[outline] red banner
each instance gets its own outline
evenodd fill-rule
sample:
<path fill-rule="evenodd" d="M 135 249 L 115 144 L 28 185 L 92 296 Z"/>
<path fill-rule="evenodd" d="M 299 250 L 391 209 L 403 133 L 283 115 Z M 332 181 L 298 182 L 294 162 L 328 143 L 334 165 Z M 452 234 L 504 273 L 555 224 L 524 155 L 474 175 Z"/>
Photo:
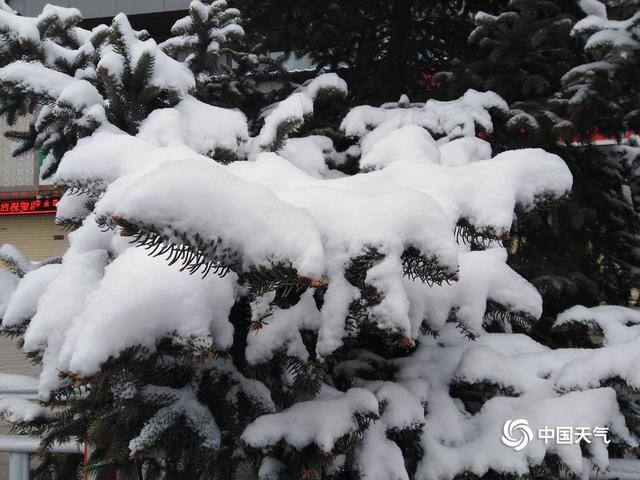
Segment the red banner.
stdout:
<path fill-rule="evenodd" d="M 31 199 L 22 199 L 0 200 L 0 215 L 44 214 L 56 212 L 56 206 L 59 200 L 58 198 L 33 198 Z"/>

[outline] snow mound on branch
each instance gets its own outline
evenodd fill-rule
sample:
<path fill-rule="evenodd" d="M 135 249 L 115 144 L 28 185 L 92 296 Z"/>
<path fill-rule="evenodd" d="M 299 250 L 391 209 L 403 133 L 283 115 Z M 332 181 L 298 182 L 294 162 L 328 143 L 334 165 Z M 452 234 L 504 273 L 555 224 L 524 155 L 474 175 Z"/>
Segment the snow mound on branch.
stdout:
<path fill-rule="evenodd" d="M 68 251 L 56 280 L 47 286 L 38 302 L 38 310 L 27 327 L 24 336 L 24 345 L 23 349 L 27 352 L 40 352 L 43 357 L 43 367 L 40 376 L 39 392 L 42 398 L 47 398 L 50 392 L 61 385 L 58 375 L 60 370 L 59 355 L 69 329 L 75 321 L 74 319 L 81 311 L 89 294 L 94 290 L 102 276 L 108 258 L 106 251 L 99 249 L 80 253 L 72 250 Z"/>
<path fill-rule="evenodd" d="M 613 306 L 605 305 L 588 308 L 581 305 L 576 305 L 558 315 L 554 328 L 573 323 L 580 323 L 592 326 L 596 326 L 603 330 L 605 345 L 614 345 L 625 343 L 635 336 L 635 333 L 640 333 L 640 309 L 631 308 L 619 306 Z"/>
<path fill-rule="evenodd" d="M 357 448 L 355 455 L 355 464 L 359 471 L 362 477 L 368 480 L 410 480 L 406 470 L 404 458 L 401 450 L 396 443 L 387 438 L 386 431 L 382 423 L 376 422 L 374 425 L 368 428 L 364 435 L 363 440 Z"/>
<path fill-rule="evenodd" d="M 227 318 L 235 297 L 233 274 L 223 279 L 212 275 L 203 280 L 200 276 L 190 276 L 167 265 L 165 260 L 148 256 L 144 250 L 129 248 L 106 268 L 104 276 L 87 300 L 86 304 L 67 334 L 60 356 L 62 365 L 81 376 L 95 373 L 103 362 L 132 345 L 140 345 L 152 349 L 160 338 L 173 337 L 176 342 L 196 341 L 207 347 L 213 343 L 217 349 L 227 349 L 232 342 L 233 328 Z"/>
<path fill-rule="evenodd" d="M 482 476 L 490 469 L 506 473 L 527 474 L 531 464 L 540 464 L 546 453 L 555 452 L 571 471 L 578 474 L 583 471 L 581 445 L 548 443 L 534 435 L 534 439 L 522 450 L 518 451 L 501 444 L 502 427 L 506 421 L 521 418 L 526 419 L 534 432 L 546 427 L 553 429 L 564 426 L 609 427 L 611 433 L 633 446 L 638 444 L 627 428 L 617 402 L 614 390 L 610 388 L 599 388 L 562 394 L 561 384 L 564 368 L 574 362 L 583 362 L 591 356 L 592 350 L 569 349 L 551 350 L 523 335 L 515 334 L 484 334 L 474 342 L 463 340 L 452 325 L 442 329 L 438 342 L 425 336 L 423 343 L 411 357 L 393 361 L 400 369 L 397 379 L 406 381 L 425 382 L 428 387 L 428 409 L 422 442 L 425 454 L 418 467 L 417 477 L 426 479 L 451 478 L 466 471 Z M 450 394 L 450 386 L 460 382 L 473 385 L 487 381 L 513 390 L 515 396 L 496 396 L 486 401 L 478 412 L 470 414 Z M 602 438 L 594 437 L 588 446 L 594 463 L 602 468 L 608 465 L 607 447 Z"/>
<path fill-rule="evenodd" d="M 283 203 L 265 187 L 245 181 L 229 173 L 219 164 L 194 159 L 164 164 L 138 182 L 121 201 L 114 215 L 135 223 L 140 222 L 161 229 L 170 237 L 174 236 L 173 231 L 184 232 L 191 236 L 197 234 L 207 241 L 214 241 L 219 237 L 235 251 L 239 253 L 243 266 L 271 266 L 280 263 L 291 264 L 301 275 L 319 279 L 323 270 L 323 256 L 322 245 L 312 218 L 305 211 Z M 228 202 L 228 198 L 237 198 L 235 202 Z M 202 210 L 202 205 L 207 205 L 207 210 Z"/>
<path fill-rule="evenodd" d="M 440 145 L 440 164 L 448 166 L 459 166 L 468 164 L 477 161 L 486 160 L 492 158 L 492 151 L 491 146 L 488 142 L 476 137 L 462 137 Z"/>
<path fill-rule="evenodd" d="M 431 329 L 437 331 L 447 322 L 451 313 L 455 312 L 456 319 L 465 325 L 473 333 L 478 335 L 483 333 L 483 323 L 488 301 L 493 301 L 509 311 L 525 314 L 533 319 L 538 319 L 542 313 L 542 298 L 535 288 L 506 264 L 507 252 L 501 248 L 494 248 L 483 251 L 461 252 L 458 257 L 459 265 L 459 281 L 454 283 L 430 286 L 405 278 L 405 286 L 411 305 L 409 314 L 411 321 L 413 338 L 417 336 L 424 321 Z"/>
<path fill-rule="evenodd" d="M 103 99 L 94 86 L 85 80 L 79 80 L 63 73 L 52 70 L 40 64 L 21 61 L 16 61 L 0 69 L 0 81 L 14 84 L 31 93 L 54 99 L 60 102 L 69 104 L 80 110 L 88 106 L 99 105 L 103 104 Z"/>
<path fill-rule="evenodd" d="M 279 135 L 279 128 L 284 124 L 297 124 L 302 122 L 306 116 L 313 113 L 313 103 L 320 92 L 327 91 L 335 92 L 344 95 L 348 93 L 346 82 L 339 77 L 334 73 L 325 73 L 313 79 L 307 84 L 282 101 L 273 106 L 265 115 L 264 124 L 257 139 L 258 144 L 260 148 L 265 149 L 269 148 L 277 139 Z"/>
<path fill-rule="evenodd" d="M 634 49 L 640 48 L 640 43 L 633 32 L 640 20 L 640 12 L 636 12 L 633 16 L 625 20 L 611 20 L 607 19 L 606 15 L 590 15 L 576 23 L 572 31 L 572 35 L 587 35 L 588 39 L 585 45 L 585 50 L 595 50 L 604 47 L 630 47 Z"/>
<path fill-rule="evenodd" d="M 601 18 L 607 18 L 606 6 L 601 2 L 597 0 L 580 0 L 579 5 L 582 10 L 588 15 L 594 15 Z"/>
<path fill-rule="evenodd" d="M 248 127 L 245 115 L 238 111 L 212 106 L 197 100 L 188 94 L 173 108 L 159 109 L 152 112 L 142 123 L 138 137 L 157 146 L 178 146 L 187 145 L 196 152 L 202 154 L 208 154 L 218 148 L 223 148 L 236 153 L 241 143 L 248 140 Z"/>
<path fill-rule="evenodd" d="M 328 137 L 315 135 L 305 137 L 287 139 L 285 146 L 277 153 L 298 168 L 314 178 L 328 178 L 339 176 L 339 172 L 328 169 L 327 160 L 340 163 L 341 155 L 335 149 L 332 140 Z"/>
<path fill-rule="evenodd" d="M 358 106 L 351 110 L 342 121 L 340 128 L 349 136 L 359 137 L 363 150 L 363 155 L 367 153 L 372 144 L 390 132 L 406 125 L 415 125 L 425 128 L 434 136 L 439 138 L 438 143 L 445 143 L 456 138 L 467 136 L 475 136 L 478 127 L 489 133 L 493 130 L 493 126 L 489 110 L 494 109 L 502 111 L 508 111 L 508 106 L 504 100 L 493 92 L 478 92 L 474 90 L 468 90 L 462 97 L 456 100 L 445 102 L 430 100 L 421 106 L 389 108 L 366 106 Z"/>
<path fill-rule="evenodd" d="M 362 170 L 373 169 L 380 169 L 392 163 L 400 161 L 405 162 L 425 162 L 440 163 L 440 152 L 435 141 L 428 131 L 419 126 L 413 125 L 406 125 L 390 132 L 379 140 L 365 152 L 360 162 L 360 166 Z"/>
<path fill-rule="evenodd" d="M 56 183 L 60 185 L 71 185 L 77 184 L 97 189 L 100 194 L 109 184 L 122 177 L 133 173 L 141 174 L 149 171 L 166 161 L 197 156 L 193 151 L 184 145 L 176 145 L 165 148 L 160 148 L 133 136 L 107 128 L 100 128 L 92 136 L 81 139 L 76 147 L 64 155 L 55 177 Z"/>
<path fill-rule="evenodd" d="M 299 450 L 311 444 L 316 445 L 325 452 L 330 452 L 337 440 L 346 435 L 354 433 L 359 429 L 355 415 L 370 416 L 378 416 L 378 403 L 372 393 L 363 389 L 355 388 L 335 396 L 326 398 L 320 397 L 312 401 L 300 402 L 287 409 L 277 413 L 262 416 L 246 427 L 242 435 L 243 441 L 255 448 L 263 448 L 277 443 L 282 440 Z"/>
<path fill-rule="evenodd" d="M 313 291 L 309 290 L 303 294 L 299 302 L 295 305 L 287 309 L 273 308 L 269 305 L 275 294 L 271 292 L 257 299 L 252 305 L 252 323 L 258 322 L 261 326 L 247 336 L 246 359 L 251 365 L 269 361 L 277 351 L 284 351 L 288 357 L 294 357 L 304 361 L 308 360 L 309 355 L 303 342 L 300 330 L 304 328 L 311 330 L 318 330 L 321 322 L 321 318 L 313 298 Z"/>
<path fill-rule="evenodd" d="M 29 322 L 36 313 L 38 309 L 38 302 L 41 296 L 49 285 L 59 274 L 62 268 L 61 264 L 52 264 L 43 266 L 27 273 L 17 286 L 10 298 L 6 308 L 2 323 L 3 328 L 9 329 L 18 328 Z"/>
<path fill-rule="evenodd" d="M 0 28 L 7 31 L 10 38 L 24 42 L 38 42 L 40 39 L 40 34 L 37 25 L 37 18 L 19 16 L 6 10 L 8 7 L 4 1 L 2 3 L 4 8 L 0 8 Z"/>

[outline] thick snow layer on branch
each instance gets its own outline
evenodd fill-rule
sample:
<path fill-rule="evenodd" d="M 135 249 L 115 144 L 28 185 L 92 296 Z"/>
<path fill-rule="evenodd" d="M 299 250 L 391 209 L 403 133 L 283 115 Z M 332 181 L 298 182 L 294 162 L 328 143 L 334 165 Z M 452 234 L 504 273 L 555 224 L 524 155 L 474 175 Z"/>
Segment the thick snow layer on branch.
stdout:
<path fill-rule="evenodd" d="M 214 152 L 218 147 L 237 153 L 240 144 L 248 140 L 248 127 L 245 115 L 238 111 L 212 106 L 197 100 L 188 94 L 175 108 L 160 109 L 153 111 L 140 127 L 139 138 L 158 146 L 176 146 L 187 145 L 196 152 L 205 155 Z"/>
<path fill-rule="evenodd" d="M 85 107 L 103 104 L 103 99 L 94 86 L 85 80 L 78 80 L 63 73 L 47 68 L 41 64 L 19 61 L 10 64 L 0 69 L 0 81 L 13 84 L 28 92 L 56 100 L 61 103 L 69 104 L 80 110 Z"/>
<path fill-rule="evenodd" d="M 198 156 L 190 149 L 183 145 L 177 145 L 166 148 L 159 148 L 136 137 L 108 128 L 101 128 L 90 137 L 82 138 L 74 149 L 65 154 L 56 173 L 55 178 L 57 184 L 72 186 L 78 184 L 94 189 L 99 193 L 103 190 L 112 182 L 126 175 L 147 172 L 166 161 Z"/>
<path fill-rule="evenodd" d="M 603 330 L 604 338 L 604 345 L 612 345 L 625 343 L 635 336 L 634 333 L 640 333 L 640 309 L 629 308 L 620 306 L 612 306 L 606 305 L 588 308 L 580 305 L 577 305 L 559 314 L 555 323 L 554 328 L 573 323 L 580 323 L 592 326 L 596 326 Z"/>
<path fill-rule="evenodd" d="M 329 169 L 327 165 L 327 160 L 331 160 L 336 161 L 339 154 L 335 151 L 332 140 L 324 136 L 315 135 L 299 138 L 291 138 L 287 140 L 284 147 L 279 151 L 279 155 L 286 159 L 301 170 L 315 178 L 329 178 L 332 176 L 338 176 L 339 172 Z"/>
<path fill-rule="evenodd" d="M 0 247 L 0 263 L 6 263 L 9 268 L 20 276 L 21 276 L 37 267 L 32 263 L 12 244 L 5 244 Z"/>
<path fill-rule="evenodd" d="M 173 336 L 178 343 L 193 340 L 206 347 L 212 344 L 218 349 L 224 350 L 230 346 L 234 330 L 227 318 L 234 301 L 234 275 L 223 278 L 212 276 L 203 279 L 199 276 L 190 276 L 167 265 L 163 259 L 148 256 L 143 249 L 129 248 L 106 268 L 104 277 L 88 299 L 84 309 L 78 315 L 78 321 L 70 328 L 61 353 L 62 364 L 81 375 L 94 374 L 104 361 L 131 345 L 140 345 L 153 349 L 159 339 Z M 139 291 L 136 296 L 129 295 L 133 291 Z M 143 290 L 137 287 L 144 284 Z"/>
<path fill-rule="evenodd" d="M 526 419 L 534 432 L 545 427 L 609 427 L 611 432 L 632 446 L 637 442 L 630 434 L 621 415 L 614 390 L 609 388 L 600 388 L 563 394 L 559 392 L 564 366 L 590 358 L 592 350 L 567 349 L 551 350 L 523 335 L 511 334 L 485 334 L 472 343 L 461 339 L 451 326 L 442 331 L 437 343 L 425 337 L 424 342 L 410 358 L 398 360 L 400 379 L 426 382 L 428 389 L 428 410 L 423 438 L 425 455 L 418 468 L 417 477 L 428 479 L 451 478 L 466 471 L 482 476 L 490 469 L 500 472 L 525 474 L 532 464 L 540 463 L 547 452 L 557 453 L 570 470 L 578 474 L 583 471 L 582 454 L 579 444 L 546 443 L 536 435 L 524 449 L 518 451 L 501 444 L 502 427 L 506 421 L 521 418 Z M 486 401 L 478 413 L 472 414 L 462 409 L 450 395 L 450 385 L 459 382 L 474 384 L 487 381 L 513 390 L 519 396 L 496 396 Z M 595 463 L 604 469 L 608 463 L 606 445 L 601 438 L 591 438 L 592 442 L 588 447 Z"/>
<path fill-rule="evenodd" d="M 210 161 L 198 160 L 188 160 L 180 162 L 168 162 L 140 180 L 122 200 L 114 215 L 129 221 L 152 225 L 166 233 L 170 238 L 174 236 L 173 231 L 184 232 L 189 236 L 198 234 L 206 241 L 210 242 L 220 238 L 235 251 L 241 255 L 241 263 L 246 266 L 272 266 L 279 263 L 291 264 L 303 277 L 319 278 L 323 270 L 323 256 L 322 245 L 313 221 L 307 212 L 283 203 L 265 187 L 245 181 L 227 172 L 224 168 Z"/>
<path fill-rule="evenodd" d="M 28 272 L 20 282 L 10 298 L 2 322 L 3 328 L 10 329 L 23 326 L 27 322 L 35 315 L 38 307 L 38 302 L 41 296 L 50 283 L 57 277 L 63 267 L 59 264 L 52 264 L 50 265 L 45 265 L 35 270 Z"/>
<path fill-rule="evenodd" d="M 455 311 L 456 319 L 465 325 L 473 334 L 481 334 L 483 330 L 483 322 L 488 301 L 492 301 L 500 305 L 510 312 L 524 314 L 532 319 L 538 319 L 542 313 L 542 299 L 536 289 L 506 264 L 507 252 L 501 248 L 495 248 L 483 251 L 474 251 L 459 254 L 459 281 L 448 284 L 429 286 L 417 281 L 405 279 L 405 285 L 410 301 L 410 316 L 412 327 L 412 336 L 416 337 L 424 321 L 433 330 L 438 331 L 447 321 L 451 313 Z"/>
<path fill-rule="evenodd" d="M 601 18 L 607 18 L 606 6 L 601 2 L 597 0 L 580 0 L 579 3 L 580 8 L 588 15 L 594 15 Z"/>
<path fill-rule="evenodd" d="M 572 31 L 573 35 L 588 35 L 588 39 L 585 45 L 586 50 L 593 50 L 603 47 L 630 47 L 635 49 L 640 48 L 640 44 L 633 32 L 640 20 L 640 12 L 637 12 L 631 17 L 625 20 L 608 20 L 606 16 L 598 15 L 590 15 L 576 23 Z"/>
<path fill-rule="evenodd" d="M 367 106 L 360 106 L 351 110 L 343 120 L 340 127 L 347 135 L 359 137 L 365 154 L 370 145 L 391 131 L 407 125 L 416 125 L 425 128 L 432 134 L 442 138 L 441 143 L 463 136 L 475 136 L 478 127 L 489 133 L 494 129 L 488 109 L 495 109 L 505 111 L 509 110 L 506 102 L 493 92 L 478 92 L 474 90 L 469 90 L 459 99 L 447 102 L 430 100 L 422 106 L 414 107 L 387 108 Z"/>
<path fill-rule="evenodd" d="M 298 403 L 284 411 L 259 417 L 244 430 L 242 438 L 246 443 L 256 448 L 266 447 L 275 444 L 281 440 L 299 450 L 312 444 L 327 452 L 331 451 L 335 442 L 343 436 L 355 433 L 359 430 L 356 415 L 378 415 L 378 403 L 374 395 L 366 390 L 356 388 L 332 397 L 318 399 L 311 401 Z"/>
<path fill-rule="evenodd" d="M 43 357 L 43 367 L 40 376 L 39 392 L 42 398 L 48 398 L 50 391 L 59 386 L 61 382 L 58 378 L 60 367 L 58 358 L 70 328 L 76 322 L 75 318 L 81 311 L 89 294 L 94 290 L 102 276 L 108 258 L 106 251 L 99 249 L 77 254 L 74 250 L 68 251 L 56 280 L 47 286 L 38 302 L 38 310 L 31 320 L 24 335 L 24 350 L 28 352 L 40 352 Z"/>
<path fill-rule="evenodd" d="M 8 12 L 5 8 L 0 8 L 0 28 L 7 31 L 9 36 L 15 39 L 22 41 L 38 42 L 40 39 L 40 34 L 37 25 L 37 19 L 28 17 L 19 16 L 13 13 Z"/>
<path fill-rule="evenodd" d="M 356 450 L 355 459 L 355 464 L 358 469 L 361 476 L 368 480 L 409 480 L 402 452 L 396 443 L 387 438 L 386 432 L 383 423 L 377 422 L 365 432 L 363 440 Z"/>

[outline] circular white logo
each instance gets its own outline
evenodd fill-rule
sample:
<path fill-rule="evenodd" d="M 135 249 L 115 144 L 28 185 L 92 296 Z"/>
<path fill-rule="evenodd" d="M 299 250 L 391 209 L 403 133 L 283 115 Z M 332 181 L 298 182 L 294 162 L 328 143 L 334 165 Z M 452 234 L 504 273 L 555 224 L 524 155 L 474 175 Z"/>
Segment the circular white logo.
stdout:
<path fill-rule="evenodd" d="M 508 420 L 504 423 L 503 430 L 503 434 L 501 438 L 502 443 L 507 446 L 512 448 L 517 451 L 523 450 L 533 438 L 533 433 L 531 429 L 528 425 L 528 421 L 524 419 L 517 419 L 515 420 Z"/>

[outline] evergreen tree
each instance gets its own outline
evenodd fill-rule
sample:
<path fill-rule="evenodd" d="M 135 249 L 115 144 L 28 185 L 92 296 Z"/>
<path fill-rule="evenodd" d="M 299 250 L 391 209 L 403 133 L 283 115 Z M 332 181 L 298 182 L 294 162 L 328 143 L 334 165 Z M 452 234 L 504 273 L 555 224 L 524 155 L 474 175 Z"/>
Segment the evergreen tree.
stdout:
<path fill-rule="evenodd" d="M 239 10 L 235 8 L 228 8 L 226 0 L 219 0 L 210 2 L 195 1 L 190 4 L 189 15 L 177 21 L 172 28 L 172 36 L 161 45 L 164 51 L 174 58 L 184 58 L 185 63 L 194 74 L 196 81 L 195 97 L 211 104 L 226 106 L 246 107 L 249 101 L 258 102 L 261 96 L 256 87 L 256 79 L 268 72 L 268 65 L 264 58 L 252 53 L 247 53 L 240 51 L 245 33 L 241 25 L 241 18 Z"/>
<path fill-rule="evenodd" d="M 564 471 L 587 476 L 592 468 L 616 471 L 617 461 L 637 449 L 638 330 L 640 316 L 635 308 L 576 306 L 556 318 L 555 329 L 578 328 L 601 333 L 602 341 L 591 349 L 551 350 L 529 337 L 542 316 L 542 298 L 533 286 L 508 265 L 508 240 L 514 217 L 562 199 L 571 189 L 572 175 L 561 157 L 540 149 L 494 151 L 485 138 L 499 138 L 497 118 L 509 115 L 509 106 L 497 93 L 469 90 L 455 100 L 411 103 L 406 96 L 380 106 L 358 105 L 331 128 L 353 145 L 345 151 L 321 134 L 314 118 L 329 101 L 347 98 L 347 84 L 334 73 L 320 74 L 254 118 L 195 98 L 196 81 L 186 65 L 168 57 L 118 15 L 99 49 L 93 78 L 68 75 L 41 61 L 10 60 L 0 71 L 0 82 L 11 88 L 20 102 L 35 95 L 38 104 L 57 105 L 73 97 L 78 116 L 92 112 L 97 121 L 90 135 L 68 145 L 58 161 L 49 165 L 59 185 L 68 187 L 56 214 L 76 227 L 64 258 L 33 267 L 14 248 L 3 246 L 0 257 L 14 272 L 0 275 L 0 314 L 3 331 L 19 337 L 23 350 L 43 367 L 39 382 L 40 406 L 26 400 L 1 399 L 0 411 L 15 424 L 14 430 L 42 437 L 41 461 L 34 472 L 35 479 L 66 479 L 83 470 L 102 480 L 115 471 L 137 480 L 209 479 L 357 479 L 508 478 L 523 474 L 556 479 Z M 522 426 L 506 422 L 526 418 L 533 430 L 569 426 L 610 428 L 611 445 L 595 432 L 561 447 L 520 436 Z M 46 448 L 56 441 L 85 441 L 91 447 L 87 466 L 75 455 L 52 455 Z M 251 136 L 250 121 L 260 129 Z"/>
<path fill-rule="evenodd" d="M 595 305 L 601 302 L 626 304 L 637 285 L 637 244 L 640 225 L 635 205 L 627 192 L 637 183 L 631 163 L 632 152 L 592 146 L 594 126 L 602 125 L 602 131 L 613 133 L 608 126 L 616 118 L 610 111 L 608 121 L 601 121 L 600 112 L 591 116 L 588 97 L 578 94 L 574 97 L 580 101 L 563 101 L 557 92 L 576 89 L 569 84 L 575 80 L 587 58 L 575 36 L 577 29 L 588 20 L 580 7 L 586 2 L 510 1 L 508 10 L 496 16 L 479 12 L 475 19 L 476 28 L 470 37 L 471 44 L 478 46 L 454 62 L 457 68 L 434 76 L 443 84 L 440 95 L 446 97 L 468 87 L 484 90 L 495 90 L 509 101 L 510 110 L 503 120 L 506 126 L 490 139 L 496 148 L 543 147 L 560 155 L 568 164 L 574 176 L 574 184 L 571 197 L 537 215 L 521 215 L 515 228 L 513 265 L 543 291 L 549 322 L 558 313 L 575 303 Z M 600 86 L 612 92 L 629 84 L 628 79 L 622 78 Z M 568 120 L 571 110 L 576 110 L 577 126 Z M 600 102 L 608 93 L 600 95 L 594 95 Z M 556 245 L 572 245 L 566 249 L 558 249 Z M 546 326 L 539 334 L 548 336 Z"/>
<path fill-rule="evenodd" d="M 308 55 L 318 71 L 325 69 L 339 73 L 350 83 L 355 102 L 378 104 L 406 93 L 413 98 L 424 99 L 426 95 L 425 87 L 432 73 L 439 70 L 462 51 L 471 28 L 468 17 L 480 9 L 491 11 L 499 9 L 502 2 L 490 0 L 455 1 L 405 0 L 389 2 L 385 1 L 354 1 L 346 2 L 324 1 L 308 3 L 294 3 L 278 0 L 266 1 L 242 0 L 239 4 L 247 16 L 246 23 L 251 36 L 260 39 L 270 50 L 298 57 Z"/>

